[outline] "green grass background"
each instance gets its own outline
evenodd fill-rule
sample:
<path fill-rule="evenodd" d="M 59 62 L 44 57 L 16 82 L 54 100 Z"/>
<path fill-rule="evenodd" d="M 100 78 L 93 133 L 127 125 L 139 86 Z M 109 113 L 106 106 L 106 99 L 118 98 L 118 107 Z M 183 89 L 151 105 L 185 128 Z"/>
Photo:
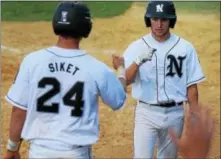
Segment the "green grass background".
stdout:
<path fill-rule="evenodd" d="M 2 5 L 2 20 L 5 21 L 37 21 L 42 20 L 44 21 L 51 20 L 55 7 L 61 2 L 12 2 L 8 2 L 4 1 L 1 5 Z M 125 12 L 131 6 L 132 2 L 94 2 L 90 1 L 92 2 L 86 2 L 91 11 L 92 17 L 92 18 L 96 18 L 111 17 L 119 15 Z"/>
<path fill-rule="evenodd" d="M 40 1 L 36 2 L 20 2 L 18 1 L 14 2 L 4 1 L 2 2 L 1 3 L 1 8 L 2 20 L 5 21 L 50 21 L 52 17 L 55 8 L 59 2 L 44 2 Z M 91 10 L 92 18 L 106 18 L 120 15 L 121 14 L 131 7 L 132 3 L 137 3 L 140 5 L 146 6 L 148 2 L 124 2 L 126 1 L 118 2 L 114 1 L 104 2 L 99 1 L 99 2 L 92 1 L 90 2 L 86 2 Z M 200 13 L 200 14 L 205 13 L 220 14 L 220 2 L 180 2 L 175 2 L 177 12 L 181 12 Z"/>
<path fill-rule="evenodd" d="M 220 11 L 220 2 L 216 1 L 217 2 L 213 1 L 203 1 L 205 2 L 199 1 L 191 1 L 193 2 L 188 1 L 184 2 L 185 1 L 175 1 L 174 3 L 177 11 L 180 12 L 185 12 L 189 13 L 187 12 L 194 13 L 218 13 L 219 15 Z M 139 5 L 147 6 L 147 2 L 138 2 Z"/>

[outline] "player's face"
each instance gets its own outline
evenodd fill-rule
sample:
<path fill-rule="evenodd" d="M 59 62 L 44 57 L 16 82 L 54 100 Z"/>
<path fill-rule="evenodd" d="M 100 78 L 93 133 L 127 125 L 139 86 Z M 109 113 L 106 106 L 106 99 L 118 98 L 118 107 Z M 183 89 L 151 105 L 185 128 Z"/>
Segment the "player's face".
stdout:
<path fill-rule="evenodd" d="M 167 19 L 155 18 L 151 18 L 151 28 L 152 32 L 156 35 L 154 36 L 161 37 L 162 37 L 169 33 L 169 20 Z"/>

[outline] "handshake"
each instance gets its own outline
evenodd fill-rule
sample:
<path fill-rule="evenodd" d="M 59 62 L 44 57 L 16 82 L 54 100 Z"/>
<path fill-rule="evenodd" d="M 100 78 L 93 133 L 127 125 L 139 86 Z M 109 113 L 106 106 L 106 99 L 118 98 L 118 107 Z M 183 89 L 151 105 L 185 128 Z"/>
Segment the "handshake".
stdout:
<path fill-rule="evenodd" d="M 141 54 L 137 56 L 136 57 L 133 61 L 139 66 L 145 62 L 147 61 L 151 61 L 153 54 L 156 50 L 157 49 L 152 48 L 148 48 L 146 51 Z M 123 67 L 123 69 L 125 65 L 124 62 L 125 61 L 123 57 L 118 56 L 114 55 L 112 55 L 112 62 L 114 69 L 118 70 L 119 67 Z"/>

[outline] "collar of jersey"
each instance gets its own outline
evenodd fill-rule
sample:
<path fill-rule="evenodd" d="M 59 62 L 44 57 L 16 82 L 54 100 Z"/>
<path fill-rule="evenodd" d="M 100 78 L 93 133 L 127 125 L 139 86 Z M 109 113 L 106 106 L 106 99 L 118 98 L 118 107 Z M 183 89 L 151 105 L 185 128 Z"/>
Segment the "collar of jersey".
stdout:
<path fill-rule="evenodd" d="M 57 56 L 64 57 L 74 57 L 86 55 L 86 52 L 84 50 L 76 49 L 67 49 L 56 46 L 52 46 L 52 47 L 46 49 L 46 51 L 47 51 Z"/>
<path fill-rule="evenodd" d="M 172 33 L 170 33 L 170 36 L 166 41 L 160 42 L 154 39 L 151 33 L 149 35 L 154 43 L 159 44 L 157 45 L 162 45 L 166 44 L 171 41 L 171 40 L 175 38 L 174 34 Z"/>

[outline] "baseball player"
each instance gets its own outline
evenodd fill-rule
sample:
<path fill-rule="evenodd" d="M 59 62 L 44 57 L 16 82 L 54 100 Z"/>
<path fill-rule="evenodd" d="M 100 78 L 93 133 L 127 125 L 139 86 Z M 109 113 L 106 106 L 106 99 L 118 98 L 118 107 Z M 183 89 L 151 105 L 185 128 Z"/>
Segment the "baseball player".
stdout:
<path fill-rule="evenodd" d="M 137 100 L 137 104 L 135 114 L 134 143 L 134 158 L 152 158 L 156 141 L 158 143 L 157 158 L 177 158 L 177 146 L 172 142 L 170 137 L 168 134 L 168 129 L 173 128 L 176 134 L 180 137 L 182 133 L 184 117 L 184 103 L 188 102 L 189 106 L 194 110 L 194 105 L 198 105 L 198 95 L 197 84 L 203 81 L 205 77 L 200 64 L 197 53 L 193 45 L 186 40 L 170 32 L 170 28 L 174 28 L 177 20 L 175 7 L 172 1 L 149 1 L 146 12 L 144 17 L 146 26 L 150 28 L 151 32 L 133 42 L 126 50 L 123 55 L 125 61 L 126 73 L 126 81 L 127 85 L 132 84 L 132 97 Z M 113 59 L 114 68 L 118 68 L 118 61 L 121 57 L 114 56 Z"/>
<path fill-rule="evenodd" d="M 78 2 L 62 2 L 57 7 L 52 20 L 54 33 L 59 36 L 57 44 L 51 47 L 34 52 L 26 56 L 23 60 L 16 78 L 14 82 L 6 96 L 6 100 L 13 105 L 11 117 L 10 130 L 7 146 L 7 152 L 3 158 L 12 158 L 16 159 L 20 158 L 19 147 L 22 138 L 30 143 L 29 158 L 91 158 L 91 146 L 98 140 L 99 132 L 98 97 L 100 96 L 103 102 L 114 110 L 119 110 L 123 105 L 126 99 L 125 86 L 125 74 L 123 61 L 118 72 L 119 77 L 103 63 L 94 58 L 79 48 L 81 39 L 89 37 L 92 27 L 92 23 L 89 9 L 85 4 Z"/>

